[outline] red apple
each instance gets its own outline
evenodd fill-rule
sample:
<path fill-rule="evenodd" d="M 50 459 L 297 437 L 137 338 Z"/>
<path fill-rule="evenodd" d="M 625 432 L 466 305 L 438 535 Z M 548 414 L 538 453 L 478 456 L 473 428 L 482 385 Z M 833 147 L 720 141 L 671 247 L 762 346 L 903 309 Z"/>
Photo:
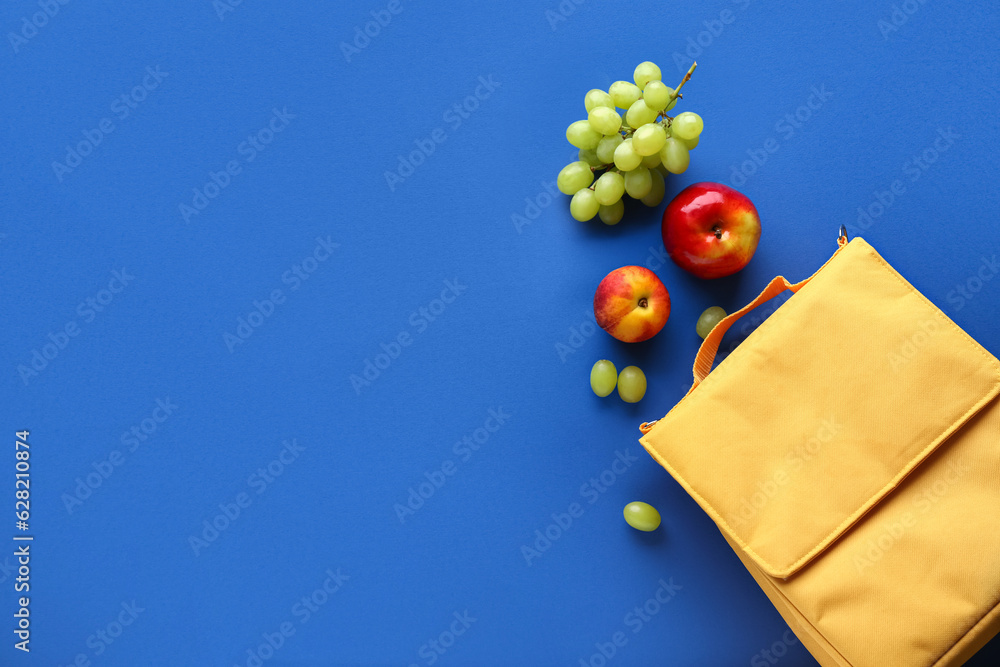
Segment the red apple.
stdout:
<path fill-rule="evenodd" d="M 662 329 L 670 314 L 670 299 L 668 291 L 656 275 L 648 269 L 638 266 L 625 266 L 611 272 L 599 284 L 594 297 L 594 312 L 597 323 L 612 336 L 624 342 L 639 342 L 651 338 Z"/>
<path fill-rule="evenodd" d="M 688 186 L 670 202 L 663 215 L 661 231 L 666 251 L 678 266 L 701 278 L 717 278 L 730 275 L 744 268 L 752 257 L 757 247 L 761 233 L 760 219 L 756 209 L 747 196 L 721 183 L 702 182 Z"/>

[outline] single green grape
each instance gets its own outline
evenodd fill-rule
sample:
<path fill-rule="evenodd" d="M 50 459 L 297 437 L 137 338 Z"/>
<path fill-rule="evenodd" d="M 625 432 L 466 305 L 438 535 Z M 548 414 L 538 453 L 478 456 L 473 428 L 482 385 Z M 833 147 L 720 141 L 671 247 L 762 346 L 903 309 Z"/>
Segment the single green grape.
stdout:
<path fill-rule="evenodd" d="M 649 169 L 641 166 L 634 170 L 627 172 L 624 178 L 625 190 L 633 199 L 640 199 L 650 193 L 652 186 L 652 179 Z"/>
<path fill-rule="evenodd" d="M 592 128 L 588 120 L 580 120 L 569 125 L 566 131 L 566 136 L 569 143 L 575 147 L 582 149 L 595 149 L 603 135 Z"/>
<path fill-rule="evenodd" d="M 592 108 L 588 115 L 588 121 L 592 129 L 604 136 L 608 136 L 618 133 L 620 128 L 622 119 L 614 109 L 602 106 Z"/>
<path fill-rule="evenodd" d="M 578 160 L 586 163 L 591 166 L 600 166 L 603 164 L 598 157 L 594 149 L 579 149 L 578 154 Z"/>
<path fill-rule="evenodd" d="M 665 183 L 664 178 L 658 169 L 654 168 L 649 170 L 651 181 L 651 188 L 648 194 L 641 198 L 642 203 L 649 207 L 657 207 L 662 201 L 665 194 Z"/>
<path fill-rule="evenodd" d="M 700 135 L 691 140 L 679 139 L 685 146 L 689 151 L 697 147 L 699 143 L 700 139 Z"/>
<path fill-rule="evenodd" d="M 619 395 L 623 401 L 630 403 L 635 403 L 641 400 L 646 392 L 647 384 L 646 378 L 643 372 L 637 366 L 626 366 L 619 375 L 617 384 Z"/>
<path fill-rule="evenodd" d="M 660 161 L 659 152 L 657 152 L 651 155 L 645 156 L 641 160 L 640 166 L 644 167 L 648 169 L 652 169 L 659 165 Z"/>
<path fill-rule="evenodd" d="M 585 108 L 588 113 L 594 108 L 600 106 L 614 108 L 615 104 L 611 96 L 605 91 L 598 89 L 591 89 L 585 96 Z"/>
<path fill-rule="evenodd" d="M 609 93 L 613 100 L 616 107 L 624 109 L 628 109 L 633 103 L 642 97 L 642 92 L 639 87 L 632 83 L 627 81 L 616 81 L 609 87 Z"/>
<path fill-rule="evenodd" d="M 635 151 L 632 144 L 632 138 L 630 137 L 616 147 L 614 154 L 614 160 L 615 166 L 623 171 L 630 171 L 639 166 L 642 160 L 642 156 L 638 155 Z"/>
<path fill-rule="evenodd" d="M 618 224 L 624 216 L 624 202 L 620 199 L 619 201 L 609 206 L 601 205 L 598 214 L 603 223 L 609 226 Z"/>
<path fill-rule="evenodd" d="M 716 306 L 712 306 L 702 312 L 697 321 L 696 326 L 696 333 L 704 340 L 715 326 L 728 315 L 723 308 Z"/>
<path fill-rule="evenodd" d="M 666 140 L 666 133 L 663 127 L 659 123 L 651 122 L 638 127 L 635 131 L 632 137 L 634 150 L 640 155 L 644 157 L 657 153 L 662 147 Z"/>
<path fill-rule="evenodd" d="M 649 108 L 659 112 L 665 109 L 670 100 L 673 90 L 658 80 L 654 80 L 649 82 L 642 91 L 643 99 Z"/>
<path fill-rule="evenodd" d="M 590 375 L 590 381 L 591 387 L 595 394 L 600 397 L 606 397 L 614 390 L 617 383 L 617 372 L 616 368 L 612 362 L 608 360 L 599 360 L 593 366 Z"/>
<path fill-rule="evenodd" d="M 672 122 L 672 136 L 681 139 L 687 140 L 694 139 L 700 135 L 703 129 L 703 120 L 698 114 L 691 112 L 682 112 L 675 117 Z"/>
<path fill-rule="evenodd" d="M 655 64 L 649 61 L 646 61 L 639 64 L 635 69 L 633 78 L 636 84 L 639 88 L 644 90 L 647 85 L 650 81 L 661 81 L 661 69 Z"/>
<path fill-rule="evenodd" d="M 624 518 L 629 525 L 638 530 L 649 532 L 656 530 L 659 526 L 661 522 L 661 517 L 658 511 L 650 505 L 644 502 L 639 501 L 635 501 L 626 505 L 623 511 Z"/>
<path fill-rule="evenodd" d="M 570 204 L 570 211 L 573 218 L 579 221 L 586 221 L 591 219 L 597 215 L 600 205 L 597 201 L 593 190 L 587 188 L 583 188 L 573 195 Z"/>
<path fill-rule="evenodd" d="M 601 205 L 609 206 L 619 201 L 624 193 L 625 186 L 624 179 L 620 173 L 608 171 L 601 175 L 597 180 L 594 191 L 596 196 L 596 201 Z"/>
<path fill-rule="evenodd" d="M 624 140 L 620 133 L 618 133 L 602 138 L 597 147 L 596 154 L 602 164 L 611 164 L 614 160 L 614 152 L 618 145 Z"/>
<path fill-rule="evenodd" d="M 566 165 L 559 173 L 557 179 L 557 188 L 564 194 L 571 195 L 588 186 L 593 182 L 594 176 L 589 164 L 584 161 L 577 161 Z"/>
<path fill-rule="evenodd" d="M 660 151 L 661 162 L 669 172 L 676 174 L 682 173 L 688 168 L 690 161 L 690 156 L 688 150 L 680 140 L 674 137 L 669 137 L 664 144 Z"/>
<path fill-rule="evenodd" d="M 645 124 L 654 122 L 658 115 L 656 111 L 649 108 L 641 98 L 631 105 L 626 112 L 626 118 L 629 126 L 633 128 L 638 128 Z"/>

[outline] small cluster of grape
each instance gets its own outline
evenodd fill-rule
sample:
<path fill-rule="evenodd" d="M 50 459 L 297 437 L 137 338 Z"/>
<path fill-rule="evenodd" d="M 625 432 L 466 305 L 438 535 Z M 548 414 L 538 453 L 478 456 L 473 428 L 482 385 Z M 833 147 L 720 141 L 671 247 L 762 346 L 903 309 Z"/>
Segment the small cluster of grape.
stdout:
<path fill-rule="evenodd" d="M 651 62 L 644 62 L 635 67 L 634 83 L 616 80 L 607 91 L 596 89 L 588 91 L 584 101 L 589 118 L 571 123 L 566 132 L 568 142 L 579 149 L 579 160 L 564 167 L 558 175 L 557 185 L 562 194 L 573 195 L 570 205 L 571 215 L 581 222 L 598 216 L 606 225 L 616 225 L 624 214 L 623 194 L 627 194 L 651 207 L 659 205 L 664 197 L 666 173 L 682 174 L 689 165 L 689 151 L 697 146 L 703 127 L 703 119 L 693 112 L 683 112 L 674 117 L 667 115 L 681 96 L 680 89 L 689 79 L 696 66 L 692 66 L 675 90 L 663 84 L 659 67 Z M 596 172 L 604 172 L 594 182 Z M 625 109 L 621 115 L 615 108 Z"/>

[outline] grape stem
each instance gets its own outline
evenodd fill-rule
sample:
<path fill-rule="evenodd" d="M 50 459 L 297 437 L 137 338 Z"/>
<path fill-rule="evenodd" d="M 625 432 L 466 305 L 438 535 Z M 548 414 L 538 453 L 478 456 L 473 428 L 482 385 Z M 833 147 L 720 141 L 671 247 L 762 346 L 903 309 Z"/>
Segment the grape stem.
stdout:
<path fill-rule="evenodd" d="M 684 84 L 689 81 L 693 73 L 697 66 L 697 62 L 693 62 L 692 66 L 689 69 L 680 83 L 675 89 L 673 95 L 671 96 L 671 100 L 681 97 L 680 91 Z M 668 104 L 669 107 L 669 101 Z"/>
<path fill-rule="evenodd" d="M 697 62 L 695 61 L 684 76 L 682 80 L 674 90 L 674 92 L 671 96 L 667 104 L 668 110 L 675 99 L 683 98 L 683 96 L 680 92 L 681 88 L 688 82 L 697 66 Z M 668 121 L 667 126 L 669 126 L 669 121 L 672 121 L 672 117 L 667 115 L 666 111 L 660 113 L 660 115 Z"/>

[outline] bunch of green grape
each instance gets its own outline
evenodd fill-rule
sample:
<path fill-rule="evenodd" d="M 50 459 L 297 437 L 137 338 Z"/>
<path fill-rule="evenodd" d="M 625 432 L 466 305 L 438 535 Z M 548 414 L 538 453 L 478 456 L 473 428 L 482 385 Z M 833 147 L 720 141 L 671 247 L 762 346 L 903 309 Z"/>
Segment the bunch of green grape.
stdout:
<path fill-rule="evenodd" d="M 664 176 L 668 173 L 681 174 L 689 165 L 689 151 L 697 146 L 703 127 L 703 119 L 693 112 L 682 112 L 673 117 L 667 115 L 681 96 L 680 90 L 690 77 L 696 66 L 692 66 L 675 90 L 662 83 L 660 67 L 649 61 L 638 64 L 634 72 L 634 82 L 615 81 L 607 91 L 593 89 L 586 94 L 584 102 L 589 118 L 572 123 L 566 130 L 567 141 L 579 150 L 579 160 L 564 167 L 558 175 L 557 186 L 562 193 L 572 196 L 570 211 L 575 220 L 586 221 L 598 216 L 606 225 L 615 225 L 622 219 L 624 211 L 623 195 L 627 194 L 651 207 L 661 204 L 665 190 Z"/>

